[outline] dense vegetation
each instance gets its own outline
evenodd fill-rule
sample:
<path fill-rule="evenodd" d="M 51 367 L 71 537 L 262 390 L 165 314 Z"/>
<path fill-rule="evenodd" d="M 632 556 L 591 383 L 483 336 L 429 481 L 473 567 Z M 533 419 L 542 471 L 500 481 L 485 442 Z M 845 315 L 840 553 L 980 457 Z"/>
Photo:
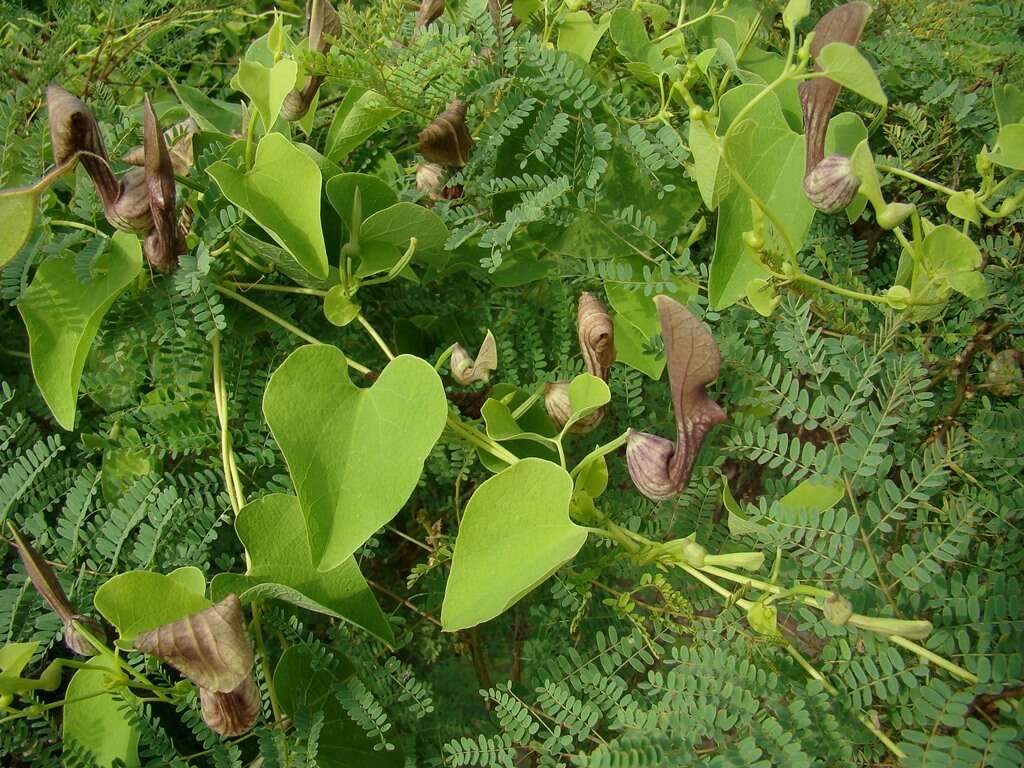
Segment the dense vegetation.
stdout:
<path fill-rule="evenodd" d="M 9 766 L 800 766 L 809 765 L 1018 766 L 1024 763 L 1024 6 L 1009 0 L 893 0 L 883 5 L 735 0 L 453 0 L 254 3 L 52 1 L 0 9 L 0 761 Z"/>

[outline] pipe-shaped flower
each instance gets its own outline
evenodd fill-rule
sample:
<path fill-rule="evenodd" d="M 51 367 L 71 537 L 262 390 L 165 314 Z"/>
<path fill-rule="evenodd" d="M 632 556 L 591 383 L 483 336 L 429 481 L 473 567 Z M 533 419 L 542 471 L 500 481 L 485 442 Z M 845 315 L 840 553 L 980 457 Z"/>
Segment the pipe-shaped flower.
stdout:
<path fill-rule="evenodd" d="M 662 330 L 677 431 L 675 444 L 655 435 L 634 430 L 629 431 L 626 448 L 628 469 L 635 485 L 644 495 L 653 500 L 664 500 L 675 496 L 684 489 L 689 479 L 698 450 L 710 429 L 725 420 L 727 414 L 705 393 L 705 386 L 717 377 L 720 366 L 720 354 L 714 339 L 703 323 L 678 302 L 666 296 L 656 296 L 655 300 Z"/>
<path fill-rule="evenodd" d="M 217 734 L 233 736 L 246 732 L 253 724 L 259 711 L 259 694 L 252 677 L 254 656 L 238 598 L 232 594 L 210 608 L 137 635 L 133 646 L 142 652 L 155 656 L 175 668 L 199 687 L 204 720 Z"/>
<path fill-rule="evenodd" d="M 324 34 L 336 37 L 342 29 L 339 16 L 328 0 L 308 0 L 306 8 L 308 45 L 310 51 L 320 54 L 324 53 L 331 47 Z M 299 120 L 306 115 L 317 92 L 325 79 L 323 75 L 315 75 L 309 77 L 302 88 L 293 88 L 287 95 L 282 105 L 281 114 L 288 121 Z"/>
<path fill-rule="evenodd" d="M 837 156 L 824 157 L 824 147 L 827 128 L 841 86 L 829 77 L 818 77 L 801 83 L 799 91 L 805 130 L 805 167 L 804 188 L 808 198 L 815 207 L 830 214 L 846 207 L 856 193 L 861 181 L 850 171 L 848 159 Z M 815 61 L 826 44 L 836 42 L 857 45 L 872 9 L 865 2 L 850 2 L 836 8 L 824 15 L 815 26 L 810 52 Z M 816 174 L 819 164 L 827 163 L 822 171 Z M 846 160 L 846 165 L 840 164 L 839 159 Z M 822 68 L 816 64 L 815 69 L 820 72 Z"/>

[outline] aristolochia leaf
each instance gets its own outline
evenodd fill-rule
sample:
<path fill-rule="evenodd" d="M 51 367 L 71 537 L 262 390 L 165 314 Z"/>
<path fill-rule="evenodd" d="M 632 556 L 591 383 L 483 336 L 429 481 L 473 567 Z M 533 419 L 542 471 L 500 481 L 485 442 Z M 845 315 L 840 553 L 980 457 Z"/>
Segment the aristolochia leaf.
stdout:
<path fill-rule="evenodd" d="M 306 609 L 349 621 L 389 644 L 394 642 L 392 630 L 365 581 L 354 558 L 350 558 L 334 569 L 324 572 L 318 571 L 313 562 L 299 500 L 291 495 L 271 494 L 245 506 L 236 519 L 236 531 L 249 556 L 250 566 L 246 574 L 220 574 L 213 579 L 212 595 L 216 601 L 231 593 L 236 593 L 244 604 L 255 599 L 280 599 Z"/>
<path fill-rule="evenodd" d="M 253 167 L 247 172 L 242 172 L 224 161 L 215 163 L 207 169 L 227 199 L 244 210 L 271 235 L 280 246 L 289 251 L 302 267 L 316 278 L 325 278 L 328 273 L 328 262 L 321 225 L 320 204 L 321 173 L 315 161 L 281 134 L 271 132 L 259 142 Z"/>
<path fill-rule="evenodd" d="M 205 596 L 205 578 L 198 568 L 187 566 L 165 574 L 143 571 L 132 571 L 115 576 L 101 586 L 94 597 L 94 603 L 98 611 L 118 630 L 120 637 L 117 644 L 122 647 L 131 648 L 136 635 L 153 629 L 209 607 L 211 603 Z"/>
<path fill-rule="evenodd" d="M 313 562 L 320 571 L 329 571 L 343 564 L 374 532 L 393 518 L 409 498 L 421 474 L 424 461 L 443 430 L 447 416 L 447 404 L 441 380 L 432 366 L 419 358 L 403 355 L 390 362 L 370 389 L 358 388 L 349 378 L 345 357 L 339 349 L 326 345 L 308 345 L 295 350 L 272 375 L 264 396 L 263 413 L 285 458 L 305 517 Z"/>
<path fill-rule="evenodd" d="M 114 689 L 108 688 L 108 672 L 113 662 L 106 656 L 95 656 L 74 674 L 66 690 L 63 711 L 63 732 L 65 749 L 71 745 L 88 751 L 99 766 L 109 766 L 118 761 L 128 768 L 139 765 L 138 746 L 140 734 L 127 719 L 122 708 L 126 700 L 133 700 L 134 696 L 124 687 Z"/>
<path fill-rule="evenodd" d="M 25 295 L 17 305 L 28 331 L 33 374 L 41 392 L 59 424 L 70 431 L 74 426 L 78 391 L 86 357 L 103 317 L 114 301 L 134 280 L 142 268 L 142 254 L 138 239 L 133 235 L 119 232 L 112 237 L 110 245 L 96 262 L 96 278 L 88 283 L 79 282 L 74 270 L 75 257 L 71 254 L 42 263 Z"/>
<path fill-rule="evenodd" d="M 442 608 L 442 623 L 444 631 L 454 631 L 474 626 L 496 617 L 545 580 L 557 569 L 576 555 L 586 541 L 586 530 L 572 523 L 568 513 L 573 484 L 567 472 L 556 464 L 535 458 L 528 458 L 518 462 L 480 485 L 467 505 L 460 526 Z"/>

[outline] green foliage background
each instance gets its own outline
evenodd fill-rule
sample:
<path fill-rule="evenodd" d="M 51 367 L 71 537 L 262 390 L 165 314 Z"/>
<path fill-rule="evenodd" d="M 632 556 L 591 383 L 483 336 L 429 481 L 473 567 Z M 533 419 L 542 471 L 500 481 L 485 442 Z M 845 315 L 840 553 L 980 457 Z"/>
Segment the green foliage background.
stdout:
<path fill-rule="evenodd" d="M 336 718 L 355 726 L 381 765 L 775 766 L 896 763 L 857 717 L 876 722 L 915 765 L 1021 765 L 1024 551 L 1024 402 L 1021 387 L 996 391 L 987 375 L 996 352 L 1024 348 L 1024 217 L 1020 211 L 971 231 L 982 252 L 988 296 L 974 301 L 955 294 L 940 317 L 924 322 L 799 284 L 783 289 L 781 305 L 766 319 L 744 302 L 718 312 L 706 307 L 715 228 L 692 180 L 685 105 L 675 104 L 679 129 L 643 120 L 660 109 L 659 94 L 604 36 L 588 66 L 558 50 L 544 12 L 498 34 L 485 3 L 469 3 L 398 50 L 389 42 L 409 39 L 415 13 L 386 0 L 343 9 L 344 45 L 307 63 L 328 76 L 307 142 L 327 151 L 333 114 L 349 86 L 376 90 L 400 111 L 344 158 L 344 170 L 376 174 L 415 202 L 416 133 L 456 94 L 468 103 L 475 144 L 470 163 L 449 181 L 463 196 L 433 205 L 451 231 L 443 256 L 426 264 L 419 283 L 401 280 L 360 293 L 363 310 L 396 351 L 434 359 L 454 341 L 474 350 L 489 328 L 499 341 L 498 380 L 528 391 L 582 371 L 574 324 L 579 291 L 693 294 L 724 355 L 715 395 L 730 417 L 706 442 L 688 489 L 676 500 L 655 504 L 635 493 L 622 459 L 610 457 L 611 480 L 601 509 L 619 525 L 660 541 L 695 533 L 710 552 L 763 549 L 782 583 L 807 583 L 842 592 L 860 613 L 929 619 L 936 628 L 923 645 L 971 673 L 966 681 L 868 632 L 831 626 L 808 607 L 786 603 L 779 616 L 781 635 L 823 674 L 815 681 L 776 639 L 752 632 L 741 609 L 693 580 L 635 563 L 593 537 L 573 562 L 503 615 L 470 631 L 442 634 L 438 619 L 458 522 L 473 489 L 487 477 L 470 445 L 447 437 L 433 449 L 409 504 L 357 554 L 398 641 L 394 650 L 352 625 L 279 604 L 263 611 L 264 630 L 274 654 L 300 648 L 337 686 L 331 704 L 301 710 L 289 728 L 287 757 L 273 743 L 270 699 L 260 725 L 240 741 L 221 742 L 202 723 L 195 704 L 140 703 L 130 713 L 145 765 L 313 765 Z M 197 242 L 171 276 L 145 277 L 112 307 L 86 362 L 75 432 L 60 431 L 32 381 L 25 330 L 16 308 L 38 263 L 68 253 L 86 283 L 104 244 L 73 223 L 110 230 L 83 173 L 66 179 L 48 196 L 30 242 L 0 275 L 0 520 L 12 519 L 55 567 L 73 603 L 89 607 L 97 587 L 117 572 L 197 566 L 207 575 L 246 568 L 224 483 L 212 381 L 211 338 L 219 335 L 235 456 L 249 498 L 294 490 L 260 407 L 269 376 L 299 343 L 287 330 L 218 293 L 215 286 L 266 259 L 247 239 L 260 231 L 220 195 L 205 172 L 222 148 L 199 150 L 191 175 Z M 92 1 L 6 6 L 0 18 L 0 188 L 28 184 L 51 161 L 42 92 L 54 80 L 86 98 L 103 126 L 112 158 L 140 143 L 141 93 L 171 105 L 171 80 L 230 101 L 238 57 L 273 21 L 263 4 L 131 1 L 113 6 Z M 996 136 L 992 86 L 1024 78 L 1024 8 L 1011 1 L 880 4 L 861 43 L 891 101 L 871 140 L 876 159 L 964 190 L 980 183 L 973 157 Z M 901 249 L 867 214 L 855 222 L 817 215 L 799 260 L 808 273 L 852 290 L 878 293 L 893 283 Z M 670 436 L 673 423 L 666 384 L 620 363 L 611 374 L 612 406 L 598 430 L 571 445 L 577 459 L 631 426 Z M 32 669 L 61 654 L 58 623 L 34 593 L 12 547 L 0 554 L 0 643 L 39 641 Z M 266 292 L 258 302 L 280 317 L 377 370 L 386 360 L 356 325 L 336 328 L 311 296 Z M 6 765 L 56 765 L 62 759 L 59 709 L 2 724 L 0 754 Z M 844 478 L 844 499 L 826 511 L 782 503 L 800 481 L 820 473 Z M 885 196 L 913 203 L 936 224 L 951 220 L 943 197 L 902 177 L 889 176 Z M 754 39 L 766 51 L 786 48 L 779 6 L 734 2 L 732 11 L 763 15 Z M 731 534 L 722 478 L 757 528 Z M 838 105 L 872 120 L 878 109 L 845 90 Z M 137 659 L 154 681 L 174 682 L 166 667 Z M 302 7 L 278 3 L 300 32 Z M 625 3 L 585 3 L 594 17 Z M 638 353 L 657 366 L 660 339 Z M 211 253 L 227 241 L 241 253 Z"/>

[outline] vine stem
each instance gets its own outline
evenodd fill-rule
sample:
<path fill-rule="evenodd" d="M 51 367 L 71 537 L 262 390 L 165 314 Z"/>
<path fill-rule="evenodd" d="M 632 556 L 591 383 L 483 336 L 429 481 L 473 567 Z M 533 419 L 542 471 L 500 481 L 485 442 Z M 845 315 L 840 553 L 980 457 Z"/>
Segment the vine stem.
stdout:
<path fill-rule="evenodd" d="M 378 346 L 389 360 L 392 360 L 396 357 L 387 344 L 361 312 L 355 317 L 366 332 Z"/>
<path fill-rule="evenodd" d="M 234 515 L 237 516 L 241 508 L 241 486 L 233 456 L 229 426 L 225 387 L 223 377 L 221 354 L 220 333 L 215 333 L 212 340 L 213 381 L 215 403 L 221 434 L 221 455 L 226 488 Z"/>
<path fill-rule="evenodd" d="M 214 289 L 225 295 L 252 309 L 302 339 L 312 344 L 323 344 L 320 340 L 303 331 L 296 326 L 257 303 L 221 284 L 217 284 Z M 365 366 L 351 359 L 346 354 L 345 358 L 347 366 L 363 374 L 368 374 L 372 371 Z"/>

